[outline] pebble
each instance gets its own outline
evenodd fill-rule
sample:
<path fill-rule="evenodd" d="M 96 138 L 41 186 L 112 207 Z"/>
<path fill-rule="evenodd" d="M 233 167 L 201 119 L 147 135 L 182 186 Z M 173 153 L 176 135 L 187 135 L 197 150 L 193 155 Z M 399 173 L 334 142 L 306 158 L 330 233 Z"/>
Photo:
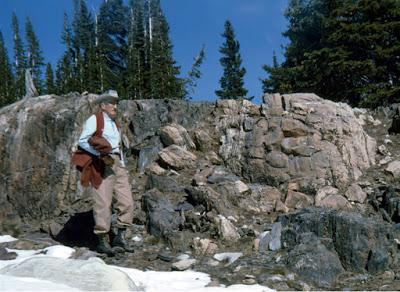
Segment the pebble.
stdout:
<path fill-rule="evenodd" d="M 176 259 L 181 260 L 185 260 L 190 258 L 191 257 L 187 254 L 182 254 L 176 257 L 178 258 Z"/>
<path fill-rule="evenodd" d="M 194 259 L 185 259 L 187 260 L 183 260 L 173 263 L 171 267 L 172 267 L 172 271 L 173 270 L 183 271 L 188 269 L 193 266 L 196 262 L 196 260 Z"/>
<path fill-rule="evenodd" d="M 213 258 L 219 261 L 223 261 L 227 260 L 229 265 L 236 261 L 237 259 L 243 255 L 243 253 L 232 253 L 226 252 L 228 253 L 223 253 L 215 254 Z"/>
<path fill-rule="evenodd" d="M 143 241 L 143 238 L 140 236 L 136 235 L 134 236 L 133 236 L 131 240 L 137 242 Z"/>

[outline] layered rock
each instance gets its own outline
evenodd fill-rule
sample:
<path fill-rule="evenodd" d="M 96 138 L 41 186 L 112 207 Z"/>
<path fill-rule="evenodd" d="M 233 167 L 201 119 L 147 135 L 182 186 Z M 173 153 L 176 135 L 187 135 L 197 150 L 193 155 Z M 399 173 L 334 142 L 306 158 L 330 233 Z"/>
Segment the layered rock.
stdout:
<path fill-rule="evenodd" d="M 221 138 L 220 154 L 226 164 L 234 173 L 239 174 L 243 173 L 248 180 L 255 182 L 264 182 L 268 184 L 277 186 L 294 180 L 301 183 L 304 189 L 315 190 L 326 185 L 330 185 L 342 188 L 360 177 L 365 169 L 375 164 L 376 141 L 364 132 L 362 127 L 349 105 L 324 100 L 313 94 L 300 94 L 280 95 L 276 94 L 264 96 L 264 104 L 257 106 L 246 101 L 237 102 L 229 101 L 218 101 L 217 106 L 220 118 L 217 125 Z"/>

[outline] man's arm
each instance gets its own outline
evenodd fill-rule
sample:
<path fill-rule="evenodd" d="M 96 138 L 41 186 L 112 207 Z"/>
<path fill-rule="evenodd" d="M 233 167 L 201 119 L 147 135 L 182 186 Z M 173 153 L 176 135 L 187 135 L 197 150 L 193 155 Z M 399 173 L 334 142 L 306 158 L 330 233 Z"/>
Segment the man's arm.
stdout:
<path fill-rule="evenodd" d="M 101 154 L 91 146 L 88 141 L 96 131 L 97 127 L 96 120 L 96 116 L 92 115 L 85 123 L 83 126 L 83 129 L 78 142 L 79 146 L 85 150 L 95 155 L 99 156 Z"/>

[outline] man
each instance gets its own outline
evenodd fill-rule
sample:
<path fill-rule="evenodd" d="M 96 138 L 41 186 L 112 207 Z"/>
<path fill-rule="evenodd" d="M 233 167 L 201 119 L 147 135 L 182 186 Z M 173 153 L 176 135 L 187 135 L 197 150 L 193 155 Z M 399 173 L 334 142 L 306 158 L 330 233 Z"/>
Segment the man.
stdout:
<path fill-rule="evenodd" d="M 79 139 L 79 147 L 93 158 L 93 163 L 99 161 L 101 176 L 100 181 L 96 184 L 92 182 L 93 190 L 93 209 L 95 225 L 94 228 L 94 233 L 98 236 L 99 242 L 96 248 L 98 252 L 113 255 L 115 251 L 121 251 L 134 252 L 128 245 L 125 238 L 126 228 L 132 224 L 133 216 L 133 202 L 127 169 L 126 169 L 122 154 L 121 135 L 115 120 L 117 115 L 118 94 L 114 91 L 110 91 L 99 96 L 96 102 L 100 106 L 101 114 L 92 115 L 85 123 Z M 108 237 L 111 223 L 111 209 L 113 194 L 115 194 L 117 214 L 117 224 L 118 232 L 112 243 L 113 249 L 110 245 Z M 100 125 L 96 125 L 99 121 Z"/>

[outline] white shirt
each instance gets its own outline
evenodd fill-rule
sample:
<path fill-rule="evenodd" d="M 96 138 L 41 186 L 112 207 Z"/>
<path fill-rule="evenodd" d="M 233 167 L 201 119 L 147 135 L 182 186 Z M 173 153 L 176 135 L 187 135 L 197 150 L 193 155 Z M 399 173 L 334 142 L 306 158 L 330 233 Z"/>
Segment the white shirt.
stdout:
<path fill-rule="evenodd" d="M 116 153 L 121 153 L 121 149 L 119 148 L 121 139 L 120 134 L 115 122 L 105 113 L 103 111 L 104 123 L 104 128 L 102 136 L 109 142 L 112 148 L 111 152 Z M 97 116 L 93 115 L 88 118 L 83 126 L 83 130 L 80 136 L 78 143 L 80 147 L 89 152 L 97 156 L 101 154 L 91 146 L 88 141 L 96 131 L 97 129 L 96 117 Z"/>

